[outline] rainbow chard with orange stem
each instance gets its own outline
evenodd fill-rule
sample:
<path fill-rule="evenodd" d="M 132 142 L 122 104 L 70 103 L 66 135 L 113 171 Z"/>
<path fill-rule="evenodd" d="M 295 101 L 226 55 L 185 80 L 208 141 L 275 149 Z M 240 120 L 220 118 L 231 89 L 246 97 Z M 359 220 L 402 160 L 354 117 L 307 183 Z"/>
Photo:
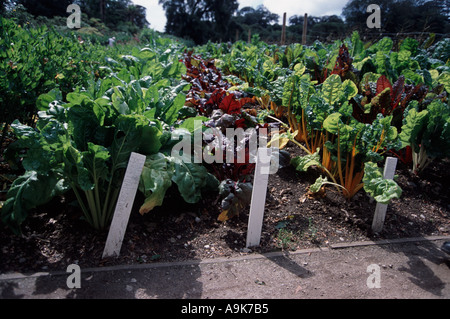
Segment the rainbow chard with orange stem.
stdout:
<path fill-rule="evenodd" d="M 330 157 L 330 164 L 329 168 L 324 166 L 321 159 L 319 149 L 313 154 L 298 142 L 298 144 L 308 155 L 301 157 L 294 158 L 291 162 L 297 170 L 303 172 L 313 165 L 323 170 L 327 177 L 319 177 L 310 189 L 312 193 L 320 191 L 326 184 L 334 185 L 342 194 L 345 198 L 349 200 L 365 186 L 363 179 L 364 173 L 365 163 L 370 162 L 376 163 L 382 161 L 385 149 L 398 149 L 400 145 L 396 128 L 391 126 L 392 117 L 384 117 L 380 114 L 376 120 L 371 124 L 364 124 L 357 121 L 352 116 L 346 116 L 340 113 L 332 113 L 324 122 L 323 127 L 330 135 L 334 136 L 334 143 L 331 139 L 325 143 L 324 147 L 327 151 Z M 291 137 L 290 141 L 295 141 Z"/>

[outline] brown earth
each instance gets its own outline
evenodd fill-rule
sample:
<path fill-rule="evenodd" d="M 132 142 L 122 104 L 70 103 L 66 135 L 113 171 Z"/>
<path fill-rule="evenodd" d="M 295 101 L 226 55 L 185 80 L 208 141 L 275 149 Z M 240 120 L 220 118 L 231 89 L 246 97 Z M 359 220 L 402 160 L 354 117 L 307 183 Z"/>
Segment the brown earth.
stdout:
<path fill-rule="evenodd" d="M 350 203 L 329 187 L 324 198 L 312 199 L 307 196 L 307 189 L 321 173 L 312 169 L 307 173 L 298 173 L 291 167 L 280 169 L 277 174 L 270 176 L 261 245 L 252 252 L 245 249 L 248 214 L 248 209 L 238 217 L 224 223 L 218 221 L 217 198 L 209 196 L 196 205 L 188 205 L 182 200 L 175 189 L 169 189 L 164 206 L 144 216 L 139 215 L 138 210 L 143 200 L 139 195 L 136 200 L 122 247 L 120 259 L 101 260 L 107 233 L 94 231 L 81 218 L 81 212 L 74 206 L 75 198 L 70 194 L 55 199 L 46 205 L 34 210 L 23 225 L 23 234 L 17 237 L 2 225 L 0 232 L 0 273 L 13 272 L 63 270 L 70 264 L 76 263 L 83 267 L 92 267 L 123 264 L 151 263 L 223 257 L 234 257 L 255 252 L 262 253 L 280 250 L 294 250 L 320 246 L 325 247 L 335 243 L 366 240 L 390 239 L 450 234 L 450 179 L 449 160 L 440 160 L 432 164 L 421 177 L 415 176 L 401 163 L 397 169 L 398 181 L 403 190 L 403 198 L 393 201 L 389 207 L 384 230 L 379 234 L 371 233 L 371 224 L 376 204 L 362 190 Z M 293 154 L 298 154 L 298 148 L 288 146 L 287 150 Z M 1 175 L 6 175 L 4 166 Z M 5 200 L 3 191 L 1 200 Z"/>

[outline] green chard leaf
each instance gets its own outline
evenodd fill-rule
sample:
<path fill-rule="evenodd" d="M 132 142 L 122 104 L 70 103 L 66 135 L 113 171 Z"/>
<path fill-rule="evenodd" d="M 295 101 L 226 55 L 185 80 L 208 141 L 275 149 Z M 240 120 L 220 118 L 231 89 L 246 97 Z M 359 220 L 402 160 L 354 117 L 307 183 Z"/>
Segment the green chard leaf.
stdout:
<path fill-rule="evenodd" d="M 173 168 L 173 164 L 167 157 L 160 153 L 147 157 L 147 159 L 142 172 L 140 181 L 139 190 L 145 195 L 145 201 L 140 209 L 140 213 L 143 215 L 151 211 L 156 207 L 162 205 L 167 190 L 172 184 Z"/>
<path fill-rule="evenodd" d="M 60 175 L 53 171 L 49 171 L 45 174 L 39 174 L 35 171 L 27 171 L 24 175 L 16 179 L 9 190 L 7 195 L 7 199 L 1 210 L 1 216 L 2 222 L 9 226 L 16 234 L 20 233 L 20 226 L 28 215 L 28 211 L 48 202 L 54 197 L 62 194 L 69 189 Z"/>
<path fill-rule="evenodd" d="M 399 137 L 404 147 L 411 146 L 415 149 L 419 149 L 419 145 L 421 144 L 422 132 L 426 124 L 429 111 L 425 110 L 419 112 L 413 108 L 409 110 L 409 111 L 404 120 L 404 125 L 402 126 L 402 130 Z"/>
<path fill-rule="evenodd" d="M 110 178 L 109 173 L 108 162 L 110 158 L 109 151 L 105 147 L 93 144 L 94 143 L 88 143 L 88 150 L 82 153 L 82 158 L 81 163 L 86 170 L 82 170 L 81 176 L 85 177 L 82 179 L 79 178 L 80 187 L 84 190 L 91 190 L 95 187 L 99 187 L 99 180 L 107 180 Z M 88 180 L 86 177 L 84 172 L 88 172 L 90 176 Z M 80 183 L 82 181 L 84 183 Z"/>
<path fill-rule="evenodd" d="M 309 187 L 311 188 L 309 188 L 312 193 L 317 193 L 321 190 L 324 185 L 328 183 L 328 181 L 327 177 L 323 178 L 324 177 L 320 177 L 315 181 L 316 182 Z"/>
<path fill-rule="evenodd" d="M 342 93 L 341 90 L 342 86 L 342 82 L 338 74 L 333 74 L 324 81 L 322 88 L 322 94 L 326 102 L 331 105 L 335 103 L 339 98 Z"/>
<path fill-rule="evenodd" d="M 317 152 L 311 155 L 302 156 L 296 157 L 291 160 L 291 165 L 293 165 L 296 169 L 298 171 L 302 172 L 306 172 L 310 166 L 321 166 L 320 149 L 318 149 Z"/>
<path fill-rule="evenodd" d="M 172 178 L 172 181 L 177 184 L 179 192 L 185 201 L 192 204 L 197 203 L 201 198 L 201 191 L 207 184 L 207 177 L 208 173 L 205 167 L 201 165 L 197 164 L 184 162 L 177 158 L 173 158 L 174 164 L 174 170 Z"/>
<path fill-rule="evenodd" d="M 365 165 L 365 174 L 363 178 L 364 190 L 371 196 L 379 203 L 388 205 L 392 199 L 396 198 L 400 198 L 402 194 L 402 190 L 398 184 L 393 180 L 388 179 L 384 179 L 382 171 L 377 165 L 376 163 L 368 162 Z"/>

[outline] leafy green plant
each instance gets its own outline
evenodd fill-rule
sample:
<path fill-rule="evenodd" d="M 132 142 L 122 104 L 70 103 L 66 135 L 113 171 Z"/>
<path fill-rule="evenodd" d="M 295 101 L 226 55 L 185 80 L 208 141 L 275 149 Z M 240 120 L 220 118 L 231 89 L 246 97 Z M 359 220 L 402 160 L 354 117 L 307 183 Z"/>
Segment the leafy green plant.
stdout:
<path fill-rule="evenodd" d="M 7 152 L 9 158 L 23 157 L 22 164 L 27 174 L 13 183 L 1 212 L 2 220 L 16 232 L 20 232 L 20 225 L 25 219 L 29 210 L 70 189 L 74 192 L 86 221 L 97 229 L 104 229 L 108 226 L 112 216 L 130 154 L 135 151 L 148 156 L 157 154 L 171 139 L 170 127 L 178 121 L 186 97 L 183 92 L 188 86 L 180 81 L 181 74 L 185 69 L 175 56 L 165 57 L 165 64 L 160 63 L 154 54 L 147 55 L 147 49 L 134 51 L 140 58 L 128 56 L 117 62 L 109 61 L 118 72 L 109 71 L 104 80 L 90 81 L 88 86 L 82 89 L 77 88 L 66 96 L 65 102 L 61 91 L 55 89 L 39 97 L 36 104 L 39 110 L 36 128 L 24 125 L 17 120 L 11 125 L 18 140 L 10 146 Z M 198 168 L 176 162 L 171 167 L 175 172 L 172 177 L 189 203 L 197 199 L 198 195 L 192 186 L 198 181 L 188 178 Z M 29 196 L 24 190 L 40 187 L 46 190 L 39 198 Z M 135 80 L 135 77 L 146 71 L 149 75 Z M 151 187 L 147 187 L 146 194 L 154 197 Z M 145 64 L 145 70 L 141 71 L 142 64 Z"/>
<path fill-rule="evenodd" d="M 381 114 L 378 117 L 371 125 L 361 123 L 357 121 L 347 113 L 346 117 L 340 113 L 333 113 L 326 118 L 323 124 L 323 128 L 334 137 L 325 143 L 324 148 L 326 148 L 328 153 L 322 152 L 319 147 L 314 154 L 304 146 L 294 139 L 294 135 L 287 133 L 275 136 L 274 138 L 281 139 L 289 139 L 305 151 L 307 155 L 297 157 L 292 159 L 291 163 L 298 171 L 303 172 L 307 171 L 309 167 L 316 166 L 326 173 L 327 177 L 319 177 L 315 183 L 310 187 L 310 191 L 314 193 L 318 192 L 326 185 L 333 185 L 341 192 L 345 198 L 350 199 L 360 190 L 364 187 L 363 179 L 364 173 L 364 163 L 370 161 L 379 162 L 382 158 L 381 154 L 385 153 L 385 149 L 398 149 L 400 146 L 398 139 L 398 134 L 396 128 L 391 126 L 392 116 L 384 118 Z M 321 153 L 329 156 L 328 166 L 324 165 L 323 157 L 321 160 Z M 350 124 L 345 124 L 343 118 L 347 119 Z"/>
<path fill-rule="evenodd" d="M 378 168 L 377 164 L 368 161 L 365 165 L 365 172 L 363 180 L 364 186 L 364 190 L 371 196 L 379 203 L 388 205 L 392 199 L 396 198 L 400 198 L 402 194 L 402 190 L 398 184 L 393 180 L 383 178 L 383 173 L 381 168 Z"/>
<path fill-rule="evenodd" d="M 399 137 L 404 146 L 411 146 L 413 151 L 413 172 L 417 174 L 421 173 L 435 158 L 444 158 L 450 156 L 450 106 L 439 100 L 435 100 L 427 106 L 428 107 L 420 112 L 418 103 L 412 103 L 411 107 L 407 111 L 402 130 Z"/>
<path fill-rule="evenodd" d="M 48 28 L 44 26 L 37 28 L 26 26 L 21 27 L 9 19 L 0 18 L 0 111 L 3 115 L 1 120 L 10 125 L 16 118 L 24 123 L 33 125 L 37 111 L 35 106 L 36 100 L 40 95 L 56 88 L 61 91 L 63 98 L 77 86 L 87 86 L 88 81 L 98 78 L 99 66 L 99 61 L 105 55 L 104 50 L 99 50 L 99 46 L 90 44 L 83 45 L 74 37 L 69 36 L 64 37 L 57 33 L 54 28 Z"/>
<path fill-rule="evenodd" d="M 95 229 L 104 229 L 111 219 L 127 163 L 131 152 L 143 149 L 144 142 L 154 140 L 156 136 L 161 134 L 161 127 L 155 119 L 149 119 L 141 115 L 125 115 L 115 111 L 112 104 L 105 99 L 93 101 L 82 95 L 70 98 L 72 103 L 51 105 L 47 112 L 41 112 L 36 129 L 23 125 L 16 121 L 11 126 L 19 140 L 11 146 L 16 150 L 29 149 L 23 157 L 22 164 L 30 178 L 16 180 L 8 194 L 8 198 L 2 210 L 2 220 L 17 231 L 21 223 L 26 218 L 27 210 L 37 206 L 64 190 L 73 189 L 86 219 Z M 46 196 L 38 197 L 30 197 L 23 191 L 19 192 L 13 191 L 20 186 L 22 190 L 31 187 L 40 187 L 47 190 Z"/>
<path fill-rule="evenodd" d="M 276 239 L 276 243 L 277 247 L 283 250 L 290 250 L 295 251 L 297 248 L 297 235 L 291 230 L 289 230 L 285 228 L 280 228 L 277 235 Z"/>
<path fill-rule="evenodd" d="M 166 192 L 173 183 L 176 184 L 181 195 L 186 202 L 191 204 L 196 203 L 201 199 L 201 194 L 206 190 L 210 190 L 217 189 L 218 185 L 217 179 L 207 171 L 205 167 L 199 164 L 185 162 L 180 158 L 167 156 L 162 153 L 158 153 L 147 158 L 141 178 L 139 189 L 145 196 L 145 202 L 140 209 L 140 214 L 145 214 L 151 211 L 157 206 L 162 206 Z"/>

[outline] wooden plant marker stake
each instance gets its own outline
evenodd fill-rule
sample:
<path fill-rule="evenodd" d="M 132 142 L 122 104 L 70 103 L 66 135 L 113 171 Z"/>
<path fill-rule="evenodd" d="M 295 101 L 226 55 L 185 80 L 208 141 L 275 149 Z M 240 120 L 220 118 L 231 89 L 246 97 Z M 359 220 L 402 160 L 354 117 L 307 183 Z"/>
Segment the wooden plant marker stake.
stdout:
<path fill-rule="evenodd" d="M 381 232 L 383 228 L 387 210 L 388 206 L 389 205 L 377 203 L 372 225 L 372 230 L 377 233 Z M 388 157 L 385 164 L 384 173 L 384 179 L 393 179 L 395 175 L 395 172 L 398 161 L 398 158 Z"/>
<path fill-rule="evenodd" d="M 113 218 L 108 235 L 102 258 L 111 257 L 119 257 L 123 240 L 127 227 L 131 211 L 139 184 L 141 174 L 146 160 L 146 156 L 132 152 L 129 161 L 117 202 Z"/>
<path fill-rule="evenodd" d="M 286 25 L 287 13 L 285 12 L 283 16 L 283 24 L 282 28 L 281 43 L 279 44 L 284 45 L 286 44 Z"/>
<path fill-rule="evenodd" d="M 304 18 L 303 30 L 302 39 L 302 45 L 306 45 L 307 43 L 307 36 L 308 20 L 308 14 L 305 13 Z"/>
<path fill-rule="evenodd" d="M 272 149 L 264 148 L 259 148 L 258 150 L 253 187 L 250 211 L 248 227 L 246 247 L 256 247 L 260 245 L 261 234 L 266 200 L 267 188 L 270 171 L 270 162 Z"/>

